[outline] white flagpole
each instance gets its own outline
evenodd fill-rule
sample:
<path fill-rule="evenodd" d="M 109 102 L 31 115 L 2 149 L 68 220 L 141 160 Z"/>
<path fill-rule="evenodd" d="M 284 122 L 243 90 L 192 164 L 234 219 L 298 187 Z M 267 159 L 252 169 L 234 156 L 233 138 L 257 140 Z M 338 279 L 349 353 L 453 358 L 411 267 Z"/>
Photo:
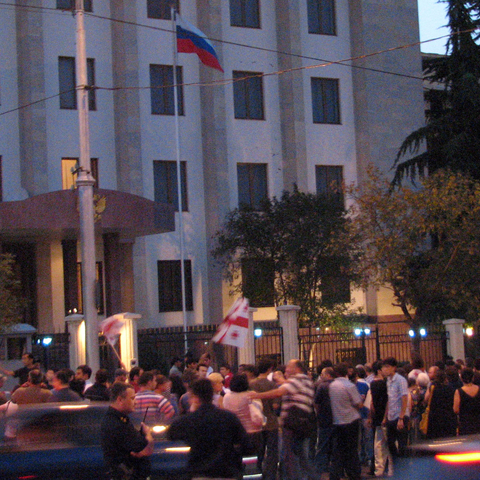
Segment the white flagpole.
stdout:
<path fill-rule="evenodd" d="M 179 130 L 178 107 L 177 66 L 177 44 L 176 21 L 176 11 L 172 5 L 171 12 L 173 31 L 173 75 L 174 97 L 175 138 L 176 150 L 177 189 L 178 203 L 178 219 L 180 246 L 181 285 L 182 295 L 183 328 L 184 332 L 184 344 L 185 354 L 188 350 L 187 326 L 186 295 L 184 255 L 185 246 L 184 241 L 183 217 L 182 186 L 180 151 Z"/>
<path fill-rule="evenodd" d="M 84 22 L 84 0 L 76 0 L 75 11 L 77 31 L 77 79 L 78 93 L 77 91 L 80 144 L 80 167 L 76 183 L 79 201 L 81 252 L 81 258 L 83 305 L 83 311 L 86 334 L 86 360 L 94 372 L 100 368 L 98 331 L 98 318 L 95 303 L 95 240 L 93 194 L 93 186 L 95 182 L 91 174 L 89 136 L 87 74 L 86 45 Z"/>

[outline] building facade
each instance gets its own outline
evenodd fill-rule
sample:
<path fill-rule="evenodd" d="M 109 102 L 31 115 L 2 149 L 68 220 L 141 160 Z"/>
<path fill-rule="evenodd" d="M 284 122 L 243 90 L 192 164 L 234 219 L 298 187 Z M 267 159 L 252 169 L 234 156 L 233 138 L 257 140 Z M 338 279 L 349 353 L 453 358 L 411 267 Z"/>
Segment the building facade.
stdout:
<path fill-rule="evenodd" d="M 211 259 L 212 239 L 228 212 L 242 203 L 254 205 L 266 196 L 278 196 L 296 183 L 304 191 L 321 191 L 333 181 L 361 182 L 369 162 L 388 172 L 402 139 L 424 123 L 420 47 L 414 44 L 419 41 L 417 0 L 176 0 L 181 16 L 202 30 L 212 40 L 225 73 L 203 66 L 195 55 L 179 54 L 177 72 L 173 72 L 174 42 L 169 0 L 90 0 L 85 2 L 87 62 L 89 94 L 90 148 L 95 186 L 96 214 L 97 309 L 101 317 L 124 311 L 140 313 L 145 327 L 182 325 L 179 244 L 175 127 L 173 81 L 178 83 L 179 134 L 185 254 L 187 324 L 219 323 L 232 302 L 220 270 Z M 25 295 L 31 300 L 25 319 L 41 332 L 64 332 L 66 314 L 81 311 L 80 255 L 74 170 L 79 156 L 78 117 L 75 87 L 76 23 L 69 0 L 11 0 L 0 7 L 0 84 L 0 147 L 1 169 L 0 240 L 3 250 L 16 254 Z M 384 292 L 352 292 L 355 306 L 374 316 L 398 315 Z M 258 309 L 258 319 L 275 317 L 274 308 Z"/>

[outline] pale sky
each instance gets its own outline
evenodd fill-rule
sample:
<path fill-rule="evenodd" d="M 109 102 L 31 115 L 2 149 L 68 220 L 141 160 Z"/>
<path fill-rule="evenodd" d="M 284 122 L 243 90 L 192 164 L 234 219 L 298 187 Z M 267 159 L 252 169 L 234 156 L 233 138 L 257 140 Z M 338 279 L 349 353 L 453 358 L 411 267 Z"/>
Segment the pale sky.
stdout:
<path fill-rule="evenodd" d="M 420 29 L 420 40 L 423 41 L 449 34 L 448 28 L 443 27 L 447 24 L 446 13 L 446 4 L 437 0 L 418 0 L 418 5 Z M 421 51 L 427 53 L 434 53 L 445 54 L 445 44 L 448 38 L 443 38 L 440 40 L 421 44 Z"/>

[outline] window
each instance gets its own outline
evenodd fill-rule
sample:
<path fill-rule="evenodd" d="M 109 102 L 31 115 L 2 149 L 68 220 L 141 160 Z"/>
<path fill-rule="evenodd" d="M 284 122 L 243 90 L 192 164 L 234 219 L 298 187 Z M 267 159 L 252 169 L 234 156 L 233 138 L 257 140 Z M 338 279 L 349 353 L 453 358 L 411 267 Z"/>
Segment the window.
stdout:
<path fill-rule="evenodd" d="M 56 3 L 56 7 L 57 9 L 68 10 L 74 10 L 75 6 L 75 0 L 57 0 Z M 92 0 L 84 0 L 84 11 L 88 12 L 92 12 L 93 11 L 92 6 Z"/>
<path fill-rule="evenodd" d="M 258 307 L 266 307 L 274 305 L 274 278 L 275 278 L 273 261 L 269 259 L 244 259 L 242 262 L 242 292 L 245 298 L 249 298 L 250 306 L 257 308 Z"/>
<path fill-rule="evenodd" d="M 180 3 L 179 0 L 147 0 L 147 14 L 148 18 L 171 20 L 171 6 L 173 5 L 176 11 L 179 12 Z"/>
<path fill-rule="evenodd" d="M 159 115 L 174 115 L 174 95 L 173 66 L 167 65 L 150 65 L 151 104 L 151 113 Z M 184 115 L 183 98 L 183 89 L 182 85 L 183 81 L 182 67 L 177 67 L 176 77 L 178 106 L 178 115 Z"/>
<path fill-rule="evenodd" d="M 343 204 L 343 166 L 317 165 L 316 168 L 316 190 L 318 195 L 325 196 L 333 200 L 337 200 Z"/>
<path fill-rule="evenodd" d="M 254 28 L 260 28 L 259 0 L 230 0 L 230 20 L 231 26 Z"/>
<path fill-rule="evenodd" d="M 322 297 L 322 305 L 328 308 L 330 308 L 337 304 L 350 303 L 351 297 L 350 285 L 348 276 L 343 273 L 342 268 L 346 263 L 348 259 L 337 257 L 339 258 L 332 258 L 329 262 L 325 264 L 322 279 L 321 289 Z"/>
<path fill-rule="evenodd" d="M 177 212 L 178 210 L 178 195 L 177 172 L 177 165 L 175 161 L 153 161 L 154 171 L 154 198 L 155 202 L 165 203 L 174 205 Z M 181 170 L 181 177 L 182 181 L 181 185 L 182 193 L 182 211 L 188 211 L 187 183 L 186 176 L 186 162 L 182 161 L 180 164 Z"/>
<path fill-rule="evenodd" d="M 335 8 L 335 0 L 307 0 L 308 29 L 308 33 L 315 34 L 332 35 L 336 35 Z"/>
<path fill-rule="evenodd" d="M 313 119 L 313 123 L 332 124 L 340 124 L 339 94 L 338 79 L 316 78 L 311 78 L 312 101 Z"/>
<path fill-rule="evenodd" d="M 262 202 L 268 198 L 267 177 L 267 164 L 239 163 L 237 166 L 238 188 L 239 206 L 247 206 L 257 211 L 262 209 Z"/>
<path fill-rule="evenodd" d="M 159 307 L 159 312 L 182 311 L 181 267 L 180 260 L 172 260 L 168 261 L 157 261 L 158 277 Z M 185 278 L 186 308 L 189 312 L 193 310 L 192 278 L 191 260 L 184 260 Z"/>
<path fill-rule="evenodd" d="M 60 109 L 77 109 L 76 77 L 75 57 L 59 57 L 59 91 L 61 92 L 60 99 Z M 95 66 L 94 59 L 87 59 L 87 84 L 93 87 L 95 79 Z M 89 110 L 96 110 L 96 98 L 95 89 L 88 90 L 88 98 Z"/>
<path fill-rule="evenodd" d="M 76 187 L 77 174 L 76 171 L 79 165 L 78 162 L 78 158 L 62 158 L 62 189 L 75 189 Z M 95 188 L 99 188 L 98 163 L 98 158 L 91 158 L 91 173 L 95 180 Z"/>
<path fill-rule="evenodd" d="M 260 120 L 264 119 L 263 98 L 263 81 L 261 73 L 250 72 L 233 71 L 233 78 L 237 80 L 233 84 L 235 118 L 240 119 L 251 119 Z"/>

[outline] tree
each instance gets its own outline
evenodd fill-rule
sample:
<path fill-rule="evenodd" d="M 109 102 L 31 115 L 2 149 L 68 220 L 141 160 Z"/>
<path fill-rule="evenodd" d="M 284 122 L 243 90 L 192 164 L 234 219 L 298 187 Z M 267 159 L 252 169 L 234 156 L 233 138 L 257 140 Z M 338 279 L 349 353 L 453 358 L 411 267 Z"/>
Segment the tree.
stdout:
<path fill-rule="evenodd" d="M 432 173 L 443 168 L 465 173 L 476 179 L 480 178 L 480 47 L 477 43 L 479 37 L 478 30 L 480 23 L 480 1 L 444 0 L 448 5 L 447 11 L 451 35 L 447 43 L 445 56 L 428 58 L 425 62 L 425 78 L 437 87 L 428 90 L 425 95 L 430 108 L 427 112 L 427 121 L 425 126 L 410 134 L 401 145 L 395 161 L 396 168 L 394 184 L 400 184 L 405 176 L 413 178 Z M 405 159 L 409 154 L 413 157 Z M 426 151 L 420 150 L 426 146 Z"/>
<path fill-rule="evenodd" d="M 241 294 L 250 299 L 252 306 L 280 305 L 284 303 L 292 303 L 301 306 L 300 321 L 317 325 L 342 322 L 348 312 L 347 304 L 350 300 L 350 281 L 355 279 L 354 260 L 358 254 L 357 243 L 350 230 L 350 221 L 345 211 L 342 199 L 304 193 L 295 188 L 293 192 L 284 192 L 280 199 L 274 198 L 264 202 L 262 211 L 257 211 L 244 207 L 234 210 L 228 214 L 222 229 L 216 235 L 216 246 L 212 254 L 221 263 L 226 277 L 231 287 L 231 294 Z"/>
<path fill-rule="evenodd" d="M 480 311 L 480 286 L 477 278 L 480 265 L 480 183 L 458 173 L 439 171 L 423 180 L 420 188 L 402 186 L 393 190 L 390 182 L 372 169 L 367 182 L 360 188 L 349 188 L 349 194 L 355 199 L 354 227 L 362 239 L 365 251 L 359 262 L 361 278 L 360 285 L 365 288 L 385 286 L 391 289 L 397 305 L 401 308 L 407 323 L 414 328 L 456 316 L 470 320 L 477 321 Z"/>
<path fill-rule="evenodd" d="M 20 284 L 16 277 L 14 268 L 15 264 L 14 256 L 10 254 L 0 254 L 0 331 L 6 331 L 13 325 L 21 321 L 23 314 L 23 310 L 26 304 L 26 300 L 21 297 Z"/>

